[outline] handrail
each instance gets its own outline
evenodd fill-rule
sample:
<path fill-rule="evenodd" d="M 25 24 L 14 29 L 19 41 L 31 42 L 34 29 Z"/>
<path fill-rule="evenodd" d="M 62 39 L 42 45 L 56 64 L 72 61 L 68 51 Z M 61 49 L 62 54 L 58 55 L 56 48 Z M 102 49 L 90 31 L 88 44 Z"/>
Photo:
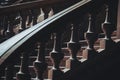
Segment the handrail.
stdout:
<path fill-rule="evenodd" d="M 63 16 L 69 13 L 70 12 L 71 12 L 76 9 L 92 1 L 93 0 L 83 0 L 70 7 L 60 12 L 45 20 L 40 23 L 36 24 L 35 26 L 31 27 L 16 35 L 7 40 L 0 44 L 0 57 L 1 55 L 0 62 L 0 66 L 4 61 L 5 60 L 12 54 L 13 50 L 14 51 L 26 41 L 31 37 L 44 28 L 48 25 L 59 19 Z"/>
<path fill-rule="evenodd" d="M 17 4 L 19 3 L 7 6 L 0 6 L 0 14 L 2 14 L 8 12 L 16 11 L 29 8 L 33 8 L 37 6 L 42 7 L 48 5 L 46 6 L 51 5 L 55 3 L 56 4 L 67 0 L 50 0 L 52 1 L 46 0 L 35 0 L 37 1 L 33 1 L 21 3 Z"/>

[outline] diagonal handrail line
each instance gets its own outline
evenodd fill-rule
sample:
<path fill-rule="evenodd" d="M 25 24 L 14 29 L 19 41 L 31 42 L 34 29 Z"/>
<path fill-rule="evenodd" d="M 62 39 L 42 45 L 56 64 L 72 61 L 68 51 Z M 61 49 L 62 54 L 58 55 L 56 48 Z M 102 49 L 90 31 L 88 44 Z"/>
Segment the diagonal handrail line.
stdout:
<path fill-rule="evenodd" d="M 13 50 L 14 51 L 26 41 L 35 34 L 44 28 L 48 25 L 55 21 L 56 20 L 57 20 L 63 16 L 76 9 L 79 7 L 84 5 L 92 1 L 93 0 L 83 0 L 70 7 L 60 12 L 45 20 L 40 23 L 36 24 L 37 25 L 30 27 L 32 28 L 29 28 L 18 34 L 14 36 L 0 44 L 0 57 L 1 55 L 0 62 L 0 66 L 4 61 L 5 60 L 12 54 Z"/>
<path fill-rule="evenodd" d="M 0 6 L 0 12 L 1 10 L 0 14 L 3 14 L 7 12 L 11 12 L 21 10 L 26 9 L 30 8 L 28 9 L 33 8 L 37 6 L 41 7 L 50 5 L 64 2 L 65 1 L 67 0 L 50 0 L 52 1 L 46 0 L 37 0 L 35 1 L 26 2 L 22 3 L 19 3 L 11 5 L 4 6 Z"/>

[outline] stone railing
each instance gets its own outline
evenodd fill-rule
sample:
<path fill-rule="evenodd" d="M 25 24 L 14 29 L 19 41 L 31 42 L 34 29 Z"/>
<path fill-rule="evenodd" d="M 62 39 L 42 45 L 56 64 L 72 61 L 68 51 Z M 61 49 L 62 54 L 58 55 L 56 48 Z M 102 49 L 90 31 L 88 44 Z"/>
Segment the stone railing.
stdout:
<path fill-rule="evenodd" d="M 1 71 L 0 77 L 1 79 L 10 80 L 16 79 L 17 80 L 41 80 L 45 79 L 58 80 L 75 80 L 79 79 L 84 80 L 93 79 L 94 74 L 96 74 L 95 79 L 96 79 L 98 75 L 96 75 L 97 69 L 99 69 L 99 63 L 97 65 L 97 61 L 102 64 L 101 60 L 102 61 L 105 62 L 106 66 L 112 65 L 110 64 L 106 64 L 107 61 L 109 61 L 109 55 L 111 54 L 115 57 L 114 51 L 119 51 L 119 42 L 115 43 L 111 35 L 112 35 L 116 29 L 115 25 L 118 23 L 113 22 L 118 18 L 114 16 L 118 15 L 117 14 L 117 0 L 116 3 L 114 1 L 109 2 L 106 0 L 97 1 L 85 0 L 81 0 L 83 1 L 79 1 L 73 5 L 57 13 L 51 17 L 39 23 L 38 23 L 31 27 L 26 29 L 5 41 L 0 44 L 0 57 L 1 55 L 0 62 L 0 73 Z M 99 40 L 99 36 L 98 35 L 102 32 L 103 32 L 103 36 L 104 37 Z M 101 67 L 100 66 L 100 70 L 104 70 L 105 66 Z M 95 42 L 99 48 L 99 49 L 95 47 Z M 115 53 L 117 54 L 116 56 L 119 57 L 119 54 Z M 92 70 L 95 71 L 92 75 Z M 114 5 L 110 4 L 114 2 Z M 80 72 L 80 75 L 76 74 Z M 98 26 L 96 28 L 96 25 L 100 25 Z M 83 43 L 82 42 L 83 38 L 84 39 Z M 84 46 L 82 45 L 81 44 L 81 43 L 84 44 Z M 87 44 L 85 48 L 85 46 L 85 43 Z M 64 49 L 64 46 L 62 45 L 66 45 Z M 89 75 L 84 75 L 87 73 Z M 106 54 L 106 53 L 110 53 L 110 54 Z M 116 61 L 118 58 L 114 60 Z"/>

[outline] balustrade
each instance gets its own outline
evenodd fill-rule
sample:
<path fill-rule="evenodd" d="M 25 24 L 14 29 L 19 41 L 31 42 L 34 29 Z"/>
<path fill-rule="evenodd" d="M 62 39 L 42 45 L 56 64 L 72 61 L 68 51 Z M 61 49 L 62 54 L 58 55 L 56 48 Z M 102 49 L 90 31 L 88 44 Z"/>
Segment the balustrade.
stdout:
<path fill-rule="evenodd" d="M 97 39 L 97 37 L 95 33 L 96 32 L 91 31 L 91 26 L 92 28 L 91 23 L 92 23 L 91 20 L 92 22 L 91 18 L 92 18 L 90 14 L 89 17 L 89 23 L 87 32 L 85 34 L 85 38 L 87 41 L 88 47 L 84 50 L 83 51 L 83 59 L 88 60 L 86 59 L 90 60 L 88 59 L 96 57 L 94 56 L 98 54 L 97 53 L 94 48 L 94 44 Z"/>
<path fill-rule="evenodd" d="M 37 52 L 37 57 L 33 64 L 34 66 L 34 67 L 36 74 L 36 78 L 34 79 L 39 80 L 43 80 L 44 79 L 43 75 L 45 71 L 47 68 L 47 63 L 45 61 L 45 42 L 41 42 L 43 43 L 37 43 L 37 50 L 38 54 Z"/>
<path fill-rule="evenodd" d="M 77 58 L 77 54 L 80 49 L 80 47 L 81 47 L 79 42 L 78 41 L 77 37 L 78 33 L 77 27 L 72 24 L 71 23 L 72 28 L 71 29 L 71 38 L 69 42 L 67 44 L 68 49 L 69 47 L 69 52 L 71 56 L 70 55 L 70 59 L 66 61 L 66 67 L 69 69 L 73 69 L 77 67 L 79 64 L 80 66 L 80 63 Z"/>
<path fill-rule="evenodd" d="M 22 31 L 40 22 L 45 19 L 46 19 L 54 14 L 54 9 L 57 10 L 54 8 L 61 7 L 59 6 L 63 3 L 60 2 L 64 2 L 64 0 L 60 1 L 54 1 L 54 0 L 50 2 L 48 1 L 39 1 L 41 0 L 35 1 L 29 1 L 29 0 L 26 2 L 27 1 L 22 1 L 22 3 L 18 3 L 18 2 L 15 4 L 10 4 L 7 6 L 1 6 L 0 8 L 2 12 L 1 13 L 1 19 L 0 21 L 1 25 L 0 27 L 3 27 L 0 29 L 1 33 L 1 42 L 9 38 Z M 61 10 L 68 6 L 70 4 L 68 4 L 63 8 L 61 8 Z M 6 34 L 9 30 L 9 36 L 6 35 Z M 7 7 L 11 8 L 8 10 L 5 8 Z M 41 9 L 43 13 L 41 16 Z M 55 11 L 55 13 L 58 13 L 59 9 L 58 11 Z M 16 7 L 16 9 L 14 8 L 11 7 Z M 32 5 L 32 4 L 36 4 L 36 5 Z M 37 5 L 38 3 L 40 5 Z M 57 6 L 54 6 L 55 5 Z M 2 17 L 3 16 L 5 17 Z M 5 37 L 2 37 L 3 36 Z"/>
<path fill-rule="evenodd" d="M 100 48 L 103 49 L 110 50 L 110 48 L 114 43 L 111 38 L 111 35 L 113 32 L 114 31 L 113 26 L 111 23 L 111 22 L 108 21 L 108 17 L 109 13 L 108 15 L 109 9 L 107 5 L 106 8 L 106 17 L 104 23 L 102 23 L 102 29 L 105 35 L 104 40 L 103 38 L 100 42 Z"/>
<path fill-rule="evenodd" d="M 61 48 L 61 33 L 60 34 L 59 32 L 55 34 L 54 32 L 54 40 L 53 49 L 50 53 L 51 59 L 52 59 L 53 67 L 49 72 L 49 77 L 47 78 L 54 80 L 61 80 L 61 77 L 63 74 L 62 70 L 61 72 L 59 65 L 60 67 L 60 63 L 61 61 L 64 57 L 64 53 L 62 53 Z"/>
<path fill-rule="evenodd" d="M 29 71 L 28 59 L 29 60 L 28 52 L 23 52 L 22 55 L 20 67 L 20 69 L 18 73 L 16 73 L 16 80 L 31 80 L 31 77 Z"/>
<path fill-rule="evenodd" d="M 120 51 L 118 49 L 117 43 L 115 43 L 111 36 L 114 30 L 112 23 L 110 23 L 112 20 L 109 21 L 109 16 L 111 15 L 109 11 L 111 7 L 107 6 L 106 5 L 106 10 L 105 12 L 106 14 L 104 23 L 102 23 L 102 29 L 105 36 L 105 37 L 100 40 L 100 43 L 96 44 L 102 49 L 102 51 L 96 50 L 95 46 L 94 46 L 98 40 L 99 40 L 96 32 L 96 28 L 95 24 L 98 24 L 93 20 L 97 20 L 96 17 L 98 14 L 95 9 L 91 11 L 91 7 L 95 6 L 96 3 L 100 5 L 102 6 L 105 0 L 101 0 L 99 4 L 97 1 L 85 0 L 83 0 L 68 8 L 58 13 L 56 12 L 60 10 L 53 11 L 57 8 L 58 10 L 57 3 L 60 8 L 61 7 L 59 2 L 53 0 L 49 3 L 47 0 L 45 4 L 44 1 L 41 1 L 41 5 L 39 7 L 36 0 L 32 2 L 37 4 L 37 6 L 33 5 L 35 7 L 30 7 L 32 3 L 25 3 L 29 6 L 24 8 L 21 6 L 26 4 L 22 3 L 24 4 L 19 4 L 17 8 L 13 8 L 13 11 L 17 9 L 17 13 L 14 17 L 14 14 L 5 14 L 0 20 L 0 26 L 4 26 L 1 28 L 1 36 L 4 36 L 4 38 L 9 39 L 0 44 L 1 48 L 0 55 L 0 72 L 3 74 L 0 74 L 0 79 L 3 80 L 15 80 L 13 79 L 20 80 L 43 80 L 46 78 L 53 80 L 88 80 L 88 79 L 92 80 L 97 79 L 100 75 L 104 76 L 101 72 L 109 73 L 104 70 L 109 70 L 116 67 L 111 64 L 115 64 L 117 67 L 116 62 L 120 62 L 119 60 L 119 56 L 120 56 L 116 51 Z M 81 24 L 82 23 L 87 25 L 88 24 L 88 26 L 82 26 L 86 29 L 87 28 L 86 32 L 83 31 L 84 34 L 80 34 L 78 27 L 82 27 Z M 79 39 L 80 41 L 80 35 L 84 35 L 84 43 L 88 45 L 86 46 L 84 50 Z M 85 22 L 78 18 L 83 18 L 85 17 L 81 17 L 89 12 L 93 14 L 91 14 L 87 15 L 87 19 L 88 23 Z M 38 18 L 39 18 L 42 13 L 45 20 L 40 23 L 39 24 Z M 35 56 L 33 61 L 29 62 L 30 57 L 30 53 Z M 14 29 L 12 29 L 16 27 L 20 27 L 17 29 L 19 29 L 17 33 L 19 35 L 15 35 Z M 15 66 L 17 64 L 19 68 L 19 69 L 18 73 L 14 72 Z M 54 34 L 52 35 L 53 37 L 52 42 L 48 42 L 50 38 L 50 34 Z M 65 39 L 69 40 L 66 44 L 64 44 L 63 40 L 61 39 Z M 69 7 L 67 6 L 73 4 L 71 3 L 67 5 L 62 6 L 62 8 Z M 69 35 L 65 34 L 62 33 L 66 32 L 71 33 L 70 34 L 70 40 L 69 39 Z M 18 19 L 18 23 L 14 24 L 14 19 Z M 66 45 L 66 49 L 67 48 L 65 52 L 64 53 L 63 46 Z M 20 52 L 22 54 L 21 61 L 19 61 L 20 56 Z M 46 49 L 46 45 L 53 49 Z M 52 17 L 48 18 L 51 14 L 49 13 L 54 14 Z M 70 27 L 71 27 L 71 31 L 69 32 L 68 31 Z M 37 54 L 35 54 L 35 48 L 37 48 L 36 50 Z M 79 60 L 78 56 L 80 52 L 80 58 Z M 80 23 L 79 24 L 79 19 L 82 22 Z M 63 67 L 64 66 L 65 67 L 61 68 L 61 63 Z M 77 2 L 78 0 L 74 1 L 72 2 Z M 47 60 L 51 60 L 48 63 Z M 6 11 L 2 10 L 4 11 L 2 12 L 8 12 Z M 14 25 L 19 25 L 20 26 L 16 26 Z M 61 3 L 63 2 L 65 1 L 61 1 Z M 112 53 L 116 52 L 116 54 Z M 55 1 L 56 3 L 54 6 Z M 117 59 L 114 58 L 117 57 Z M 39 2 L 40 5 L 40 0 Z M 10 7 L 9 8 L 12 10 Z M 80 12 L 80 17 L 79 15 Z M 52 47 L 50 46 L 53 45 Z M 118 56 L 115 55 L 117 54 Z M 16 75 L 13 74 L 15 73 Z M 95 79 L 94 77 L 95 74 Z M 106 79 L 107 80 L 107 76 Z"/>
<path fill-rule="evenodd" d="M 7 64 L 6 68 L 5 69 L 5 74 L 6 78 L 5 76 L 4 80 L 13 80 L 14 72 L 14 64 L 15 60 L 14 62 L 12 58 L 9 62 L 12 64 Z"/>

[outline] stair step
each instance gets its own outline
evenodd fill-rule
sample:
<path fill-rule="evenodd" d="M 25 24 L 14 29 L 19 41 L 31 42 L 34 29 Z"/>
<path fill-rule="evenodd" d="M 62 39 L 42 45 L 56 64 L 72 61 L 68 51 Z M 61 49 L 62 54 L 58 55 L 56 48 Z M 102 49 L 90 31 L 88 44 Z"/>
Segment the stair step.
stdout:
<path fill-rule="evenodd" d="M 34 69 L 34 66 L 29 66 L 29 70 L 32 77 L 33 78 L 37 77 L 36 76 Z M 48 78 L 48 71 L 54 67 L 52 66 L 48 66 L 48 67 L 44 74 L 44 78 Z M 18 72 L 19 72 L 20 65 L 16 65 L 14 66 L 16 71 L 13 72 L 15 72 L 14 75 Z M 60 66 L 61 71 L 62 70 L 66 68 L 64 66 Z"/>
<path fill-rule="evenodd" d="M 36 78 L 32 78 L 31 80 L 38 80 Z M 46 80 L 53 80 L 51 79 L 43 79 Z"/>
<path fill-rule="evenodd" d="M 78 61 L 83 62 L 87 60 L 88 59 L 83 58 Z"/>
<path fill-rule="evenodd" d="M 64 73 L 70 70 L 70 69 L 65 68 L 65 69 L 62 70 Z"/>
<path fill-rule="evenodd" d="M 66 47 L 68 46 L 64 47 L 63 46 L 62 51 L 65 55 L 63 60 L 61 61 L 60 68 L 63 72 L 68 72 L 66 71 L 70 70 L 65 67 L 66 60 L 70 58 L 69 49 Z M 46 49 L 46 54 L 45 58 L 47 63 L 48 63 L 48 67 L 46 71 L 45 72 L 44 77 L 45 79 L 43 80 L 50 80 L 52 79 L 47 79 L 48 77 L 48 71 L 53 68 L 52 64 L 53 65 L 50 57 L 49 54 L 52 50 L 53 49 Z M 29 60 L 29 67 L 30 73 L 32 76 L 31 80 L 35 80 L 35 78 L 36 74 L 35 76 L 34 66 L 32 66 L 34 61 L 35 61 L 37 57 L 36 54 L 37 56 L 36 52 L 34 55 L 30 55 L 29 58 L 30 62 Z M 87 44 L 86 40 L 82 40 L 80 41 L 81 45 L 81 50 L 79 51 L 77 56 L 80 62 L 83 62 L 87 60 L 87 59 L 82 58 L 82 51 L 87 48 Z M 99 35 L 101 36 L 95 43 L 94 47 L 96 51 L 97 50 L 99 52 L 103 50 L 104 49 L 98 49 L 100 48 L 99 44 L 101 39 L 103 39 L 104 35 L 104 34 Z M 16 64 L 18 65 L 13 66 L 15 67 L 15 72 L 14 70 L 15 73 L 13 74 L 15 74 L 19 71 L 20 65 Z M 115 33 L 111 35 L 113 35 L 115 35 L 113 36 L 112 37 L 112 39 L 115 40 L 118 38 L 115 36 L 116 35 Z M 6 78 L 4 77 L 2 77 L 3 80 Z M 14 80 L 16 80 L 16 77 L 14 77 Z"/>
<path fill-rule="evenodd" d="M 29 56 L 29 65 L 33 65 L 33 62 L 36 60 L 37 56 Z M 53 64 L 52 65 L 52 61 L 50 57 L 51 56 L 45 56 L 46 61 L 48 64 L 48 65 L 52 66 Z M 71 57 L 69 56 L 64 56 L 63 60 L 61 62 L 60 66 L 65 66 L 65 61 Z M 79 56 L 78 54 L 77 58 L 78 57 L 79 60 L 82 56 Z M 20 65 L 20 63 L 17 63 L 17 65 Z"/>
<path fill-rule="evenodd" d="M 98 45 L 94 46 L 95 50 L 99 49 L 101 47 L 99 45 L 97 46 Z M 83 50 L 87 48 L 87 46 L 82 46 L 81 49 Z"/>
<path fill-rule="evenodd" d="M 20 65 L 14 65 L 15 68 L 20 68 Z M 48 66 L 49 70 L 50 69 L 54 66 Z M 66 67 L 60 66 L 61 70 L 62 69 Z M 34 66 L 29 66 L 29 68 L 34 68 Z"/>
<path fill-rule="evenodd" d="M 46 80 L 53 80 L 51 79 L 43 79 Z M 37 80 L 34 78 L 32 78 L 32 80 Z"/>
<path fill-rule="evenodd" d="M 1 76 L 1 80 L 5 80 L 5 79 L 4 75 L 2 78 Z M 36 80 L 36 78 L 31 78 L 31 80 Z M 13 80 L 16 80 L 16 77 L 13 77 Z M 46 80 L 53 80 L 51 79 L 43 79 Z"/>

